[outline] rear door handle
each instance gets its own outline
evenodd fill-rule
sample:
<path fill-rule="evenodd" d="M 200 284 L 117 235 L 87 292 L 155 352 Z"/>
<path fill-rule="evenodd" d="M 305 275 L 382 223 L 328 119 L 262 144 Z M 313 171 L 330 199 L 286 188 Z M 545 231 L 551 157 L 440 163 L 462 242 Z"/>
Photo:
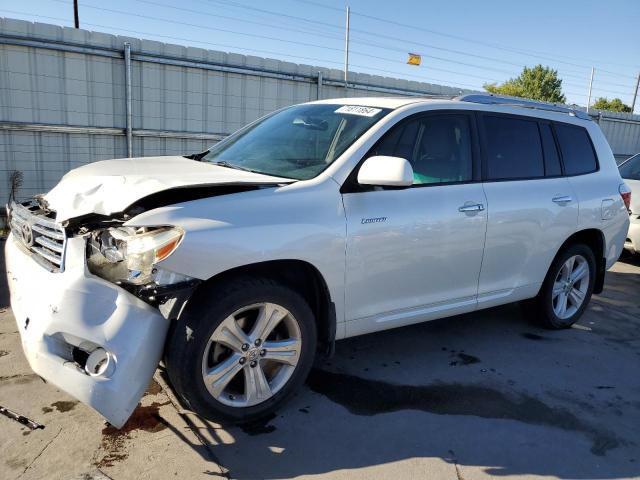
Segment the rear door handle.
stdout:
<path fill-rule="evenodd" d="M 565 195 L 560 195 L 552 198 L 552 201 L 557 204 L 561 205 L 565 205 L 572 202 L 573 200 L 571 196 Z"/>
<path fill-rule="evenodd" d="M 479 204 L 466 204 L 458 208 L 458 211 L 462 213 L 475 212 L 483 211 L 484 210 L 484 206 L 485 205 L 477 203 Z"/>

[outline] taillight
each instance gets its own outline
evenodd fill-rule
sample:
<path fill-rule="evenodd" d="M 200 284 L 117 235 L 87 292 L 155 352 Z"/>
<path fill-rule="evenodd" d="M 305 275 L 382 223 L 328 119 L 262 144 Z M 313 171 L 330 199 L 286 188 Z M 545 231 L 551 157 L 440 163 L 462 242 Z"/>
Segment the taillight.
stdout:
<path fill-rule="evenodd" d="M 631 202 L 631 190 L 625 183 L 619 185 L 619 192 L 627 210 L 631 211 L 630 210 Z"/>

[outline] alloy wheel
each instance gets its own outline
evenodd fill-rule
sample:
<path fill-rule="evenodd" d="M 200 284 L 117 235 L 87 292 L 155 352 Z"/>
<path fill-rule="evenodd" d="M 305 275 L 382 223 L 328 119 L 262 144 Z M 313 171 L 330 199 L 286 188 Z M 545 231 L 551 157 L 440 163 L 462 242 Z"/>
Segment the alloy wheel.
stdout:
<path fill-rule="evenodd" d="M 285 308 L 277 304 L 265 302 L 244 307 L 236 311 L 223 320 L 212 334 L 205 349 L 202 361 L 202 375 L 206 388 L 215 399 L 226 405 L 236 407 L 250 407 L 261 403 L 272 397 L 284 387 L 293 374 L 300 357 L 302 346 L 302 338 L 299 324 L 292 314 Z"/>
<path fill-rule="evenodd" d="M 573 316 L 580 308 L 585 300 L 589 286 L 590 278 L 590 269 L 589 264 L 585 258 L 581 255 L 574 255 L 565 261 L 559 271 L 553 284 L 552 297 L 552 302 L 553 310 L 556 316 L 561 319 L 567 319 Z"/>

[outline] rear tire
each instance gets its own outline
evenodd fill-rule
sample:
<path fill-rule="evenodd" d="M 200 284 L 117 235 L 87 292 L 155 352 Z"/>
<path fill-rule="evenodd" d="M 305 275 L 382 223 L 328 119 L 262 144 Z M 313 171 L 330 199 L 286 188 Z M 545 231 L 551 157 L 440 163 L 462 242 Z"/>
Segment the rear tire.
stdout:
<path fill-rule="evenodd" d="M 553 329 L 562 329 L 571 327 L 582 315 L 587 307 L 593 292 L 596 278 L 596 260 L 593 252 L 586 244 L 574 244 L 561 251 L 552 264 L 549 270 L 538 295 L 528 306 L 532 306 L 536 320 L 546 328 Z"/>
<path fill-rule="evenodd" d="M 208 295 L 201 295 L 194 305 L 189 305 L 172 330 L 165 349 L 165 363 L 170 381 L 177 393 L 193 411 L 210 420 L 242 423 L 255 421 L 273 414 L 304 382 L 312 366 L 316 349 L 317 335 L 314 315 L 302 295 L 270 279 L 240 277 L 218 286 Z"/>

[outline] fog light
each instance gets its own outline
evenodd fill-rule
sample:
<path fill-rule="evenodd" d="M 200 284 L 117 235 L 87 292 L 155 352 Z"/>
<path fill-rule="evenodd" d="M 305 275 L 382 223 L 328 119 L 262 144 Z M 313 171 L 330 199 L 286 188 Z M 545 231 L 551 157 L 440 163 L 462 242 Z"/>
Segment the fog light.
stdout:
<path fill-rule="evenodd" d="M 93 377 L 110 377 L 115 370 L 115 359 L 111 353 L 101 348 L 98 348 L 90 353 L 86 361 L 85 370 L 87 374 Z"/>

